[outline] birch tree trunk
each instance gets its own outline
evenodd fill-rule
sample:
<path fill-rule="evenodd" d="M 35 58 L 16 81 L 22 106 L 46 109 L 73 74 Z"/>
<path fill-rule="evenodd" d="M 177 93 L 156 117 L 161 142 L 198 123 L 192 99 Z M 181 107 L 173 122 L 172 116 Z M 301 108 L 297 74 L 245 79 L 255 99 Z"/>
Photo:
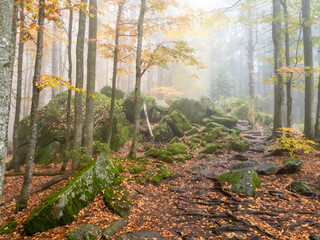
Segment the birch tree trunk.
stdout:
<path fill-rule="evenodd" d="M 14 0 L 10 0 L 6 1 L 3 1 L 0 10 L 0 93 L 1 91 L 0 98 L 0 203 L 2 200 L 3 187 L 5 170 L 5 165 L 7 153 L 7 137 L 9 116 L 11 93 L 12 76 L 13 54 L 14 45 L 13 44 L 13 35 L 11 29 L 7 27 L 12 23 L 13 16 L 13 12 Z"/>
<path fill-rule="evenodd" d="M 31 108 L 30 123 L 30 129 L 29 146 L 27 155 L 26 160 L 26 165 L 23 184 L 19 198 L 16 204 L 16 211 L 20 211 L 26 208 L 27 204 L 30 194 L 30 189 L 32 181 L 32 174 L 34 162 L 34 158 L 35 150 L 37 142 L 37 128 L 38 112 L 37 112 L 39 101 L 39 97 L 40 91 L 38 87 L 40 83 L 40 79 L 42 63 L 43 49 L 43 35 L 44 29 L 43 31 L 44 19 L 44 8 L 45 0 L 39 0 L 39 11 L 38 20 L 39 30 L 37 36 L 37 49 L 33 82 L 33 92 Z"/>
<path fill-rule="evenodd" d="M 140 96 L 141 80 L 142 76 L 141 63 L 142 48 L 143 36 L 143 26 L 146 7 L 146 0 L 141 0 L 141 6 L 139 18 L 138 23 L 138 37 L 137 44 L 136 65 L 136 78 L 135 91 L 135 95 L 134 102 L 135 100 L 134 111 L 134 123 L 133 138 L 131 148 L 129 153 L 129 157 L 132 158 L 136 158 L 138 145 L 138 140 L 140 121 L 140 117 L 141 101 Z"/>

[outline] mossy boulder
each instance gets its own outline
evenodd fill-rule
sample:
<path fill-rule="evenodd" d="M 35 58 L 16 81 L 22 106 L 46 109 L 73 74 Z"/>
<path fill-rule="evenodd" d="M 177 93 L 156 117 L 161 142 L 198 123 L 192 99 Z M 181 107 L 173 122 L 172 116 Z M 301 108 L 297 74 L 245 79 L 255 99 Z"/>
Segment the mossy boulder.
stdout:
<path fill-rule="evenodd" d="M 141 183 L 145 183 L 149 182 L 154 183 L 156 184 L 161 182 L 162 180 L 170 177 L 172 172 L 171 170 L 167 168 L 163 165 L 157 164 L 157 165 L 153 167 L 148 171 L 142 175 L 142 177 L 138 179 L 138 182 Z"/>
<path fill-rule="evenodd" d="M 112 222 L 109 227 L 108 227 L 103 230 L 103 234 L 102 234 L 104 239 L 109 240 L 113 235 L 121 230 L 126 224 L 125 219 L 123 218 L 117 221 Z"/>
<path fill-rule="evenodd" d="M 181 143 L 177 142 L 173 143 L 168 146 L 168 152 L 172 154 L 173 155 L 183 154 L 187 154 L 187 146 Z"/>
<path fill-rule="evenodd" d="M 237 119 L 232 117 L 226 118 L 228 117 L 221 117 L 213 115 L 211 117 L 212 121 L 219 124 L 231 129 L 235 129 L 237 124 Z"/>
<path fill-rule="evenodd" d="M 170 106 L 165 102 L 161 100 L 155 99 L 149 104 L 149 105 L 147 108 L 148 115 L 150 122 L 155 123 L 160 121 L 168 112 Z"/>
<path fill-rule="evenodd" d="M 151 231 L 135 231 L 131 232 L 125 233 L 120 236 L 115 239 L 117 240 L 164 240 L 159 232 Z"/>
<path fill-rule="evenodd" d="M 7 223 L 4 225 L 0 227 L 0 235 L 6 234 L 10 234 L 10 233 L 14 232 L 18 224 L 17 222 L 10 222 L 8 223 Z"/>
<path fill-rule="evenodd" d="M 35 163 L 48 163 L 57 160 L 61 160 L 61 154 L 55 154 L 58 153 L 64 153 L 66 138 L 66 124 L 67 92 L 62 92 L 47 105 L 38 111 L 38 139 L 35 154 Z M 94 141 L 106 142 L 107 134 L 107 127 L 109 124 L 110 98 L 100 93 L 96 93 L 95 104 Z M 115 109 L 113 133 L 110 148 L 115 151 L 122 147 L 129 138 L 130 134 L 130 129 L 129 122 L 126 120 L 125 115 L 119 105 L 116 104 Z M 28 135 L 30 128 L 30 117 L 28 116 L 21 121 L 19 125 L 18 135 L 19 139 L 19 149 L 20 165 L 24 162 L 29 142 Z M 85 96 L 82 97 L 83 104 L 85 105 Z M 72 119 L 71 128 L 75 127 Z M 73 111 L 74 103 L 71 106 L 71 111 Z M 72 97 L 72 102 L 74 101 L 74 97 Z M 83 110 L 83 115 L 86 113 Z M 12 164 L 9 164 L 10 169 Z"/>
<path fill-rule="evenodd" d="M 234 151 L 241 152 L 245 152 L 249 149 L 252 144 L 251 143 L 247 141 L 242 138 L 234 138 L 236 139 L 232 139 L 230 145 L 232 150 Z"/>
<path fill-rule="evenodd" d="M 311 196 L 315 193 L 313 184 L 309 183 L 311 182 L 303 181 L 293 181 L 287 188 L 291 191 L 297 193 L 301 195 L 307 196 Z"/>
<path fill-rule="evenodd" d="M 131 208 L 132 203 L 130 198 L 130 194 L 125 186 L 121 185 L 112 185 L 105 189 L 104 196 L 104 200 L 106 204 L 106 205 L 110 210 L 124 218 L 128 216 Z"/>
<path fill-rule="evenodd" d="M 277 174 L 293 174 L 299 172 L 302 167 L 303 163 L 300 159 L 292 158 L 288 158 L 290 159 L 286 159 L 284 163 L 284 166 L 280 168 L 277 172 Z"/>
<path fill-rule="evenodd" d="M 218 154 L 222 148 L 222 146 L 218 144 L 212 145 L 214 144 L 209 144 L 199 153 L 206 154 Z"/>
<path fill-rule="evenodd" d="M 112 97 L 112 87 L 110 86 L 107 86 L 103 87 L 100 91 L 100 93 L 105 95 L 110 98 Z M 124 91 L 123 91 L 120 89 L 116 88 L 115 93 L 115 99 L 118 100 L 123 99 L 125 95 Z"/>
<path fill-rule="evenodd" d="M 214 106 L 213 102 L 209 98 L 205 97 L 202 97 L 200 102 L 192 99 L 184 98 L 179 98 L 173 101 L 170 106 L 170 112 L 177 110 L 181 112 L 183 114 L 193 123 L 201 123 L 203 118 L 210 116 L 215 113 Z"/>
<path fill-rule="evenodd" d="M 159 142 L 167 142 L 171 140 L 174 136 L 172 130 L 166 122 L 162 122 L 161 124 L 154 129 L 154 136 L 156 141 Z"/>
<path fill-rule="evenodd" d="M 180 112 L 175 110 L 170 113 L 170 114 L 165 116 L 161 121 L 160 124 L 167 123 L 167 124 L 171 129 L 174 136 L 183 137 L 185 132 L 191 130 L 192 128 L 190 121 Z"/>
<path fill-rule="evenodd" d="M 106 157 L 100 156 L 98 159 L 90 163 L 83 169 L 74 175 L 70 182 L 63 188 L 52 193 L 44 199 L 24 222 L 24 228 L 29 236 L 37 232 L 44 232 L 52 228 L 64 225 L 74 221 L 76 214 L 83 208 L 93 201 L 96 196 L 104 189 L 111 185 L 116 177 L 117 169 L 112 167 Z"/>
<path fill-rule="evenodd" d="M 191 127 L 193 128 L 187 132 L 186 135 L 189 136 L 196 134 L 199 132 L 199 129 L 195 127 Z"/>
<path fill-rule="evenodd" d="M 226 182 L 231 185 L 231 189 L 234 193 L 253 197 L 257 194 L 257 189 L 260 185 L 260 181 L 257 172 L 254 171 L 253 167 L 244 165 L 242 166 L 234 166 L 231 171 L 221 175 L 218 178 L 219 182 Z"/>
<path fill-rule="evenodd" d="M 242 104 L 234 109 L 231 114 L 235 117 L 240 120 L 247 120 L 248 118 L 248 114 L 249 108 L 248 103 L 243 103 L 245 104 Z"/>
<path fill-rule="evenodd" d="M 280 167 L 278 165 L 271 163 L 266 163 L 259 165 L 256 169 L 257 173 L 263 175 L 271 175 L 275 173 L 275 172 L 279 170 Z"/>
<path fill-rule="evenodd" d="M 273 115 L 262 112 L 258 112 L 256 113 L 255 114 L 255 121 L 261 125 L 262 126 L 269 126 L 273 124 Z"/>
<path fill-rule="evenodd" d="M 252 168 L 253 170 L 254 166 L 254 163 L 250 161 L 244 161 L 246 162 L 242 162 L 237 164 L 232 165 L 230 168 L 231 171 L 236 170 Z"/>
<path fill-rule="evenodd" d="M 88 224 L 79 227 L 73 231 L 67 234 L 66 236 L 68 240 L 95 240 L 99 234 L 99 232 L 102 228 L 102 226 L 100 226 L 92 224 Z"/>

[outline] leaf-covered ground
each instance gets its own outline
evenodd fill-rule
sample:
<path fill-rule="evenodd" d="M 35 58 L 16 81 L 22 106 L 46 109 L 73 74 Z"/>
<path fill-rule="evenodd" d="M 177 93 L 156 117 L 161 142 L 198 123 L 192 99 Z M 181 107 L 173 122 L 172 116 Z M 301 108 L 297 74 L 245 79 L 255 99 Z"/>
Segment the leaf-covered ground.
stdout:
<path fill-rule="evenodd" d="M 302 170 L 299 174 L 284 175 L 260 176 L 261 184 L 258 196 L 254 198 L 240 197 L 220 188 L 214 179 L 219 175 L 227 171 L 230 166 L 240 161 L 236 160 L 243 157 L 253 161 L 258 165 L 266 162 L 275 163 L 281 166 L 286 156 L 268 156 L 264 153 L 250 152 L 250 151 L 239 156 L 234 152 L 229 152 L 216 156 L 208 156 L 201 160 L 193 159 L 183 163 L 166 164 L 173 172 L 172 177 L 156 185 L 152 184 L 142 185 L 135 182 L 139 175 L 124 172 L 125 179 L 122 183 L 127 186 L 132 196 L 133 206 L 125 228 L 119 234 L 136 230 L 154 230 L 160 232 L 164 238 L 171 239 L 308 239 L 310 234 L 315 233 L 319 234 L 320 221 L 319 217 L 320 213 L 318 196 L 306 197 L 290 192 L 285 188 L 294 180 L 306 180 L 318 185 L 320 170 L 319 153 L 312 153 L 299 156 L 304 163 Z M 94 202 L 79 212 L 76 221 L 69 225 L 53 229 L 45 233 L 39 233 L 32 236 L 26 236 L 22 227 L 22 223 L 30 213 L 43 198 L 56 189 L 62 186 L 67 181 L 63 181 L 43 191 L 33 194 L 26 210 L 18 214 L 14 214 L 15 199 L 7 203 L 1 208 L 2 224 L 12 221 L 18 221 L 18 227 L 14 233 L 0 236 L 0 239 L 64 239 L 65 234 L 85 223 L 92 223 L 107 227 L 111 222 L 121 218 L 110 212 L 104 203 L 102 194 L 98 195 Z M 5 178 L 4 201 L 9 199 L 18 194 L 23 180 L 22 176 L 9 176 Z M 246 132 L 242 134 L 255 143 L 254 148 L 266 147 L 265 136 L 259 132 Z M 34 176 L 32 190 L 36 190 L 39 186 L 52 178 Z M 117 152 L 112 157 L 125 157 L 128 151 L 128 143 L 124 148 Z M 59 166 L 52 166 L 43 170 L 44 166 L 36 166 L 41 172 L 59 171 Z M 285 193 L 281 196 L 272 196 L 269 191 L 280 191 Z"/>

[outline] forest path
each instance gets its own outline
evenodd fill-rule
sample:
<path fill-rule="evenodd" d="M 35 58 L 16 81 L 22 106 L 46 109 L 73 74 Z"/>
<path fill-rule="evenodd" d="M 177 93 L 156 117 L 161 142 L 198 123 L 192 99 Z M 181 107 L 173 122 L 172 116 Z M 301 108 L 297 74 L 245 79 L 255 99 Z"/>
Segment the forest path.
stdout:
<path fill-rule="evenodd" d="M 250 128 L 247 122 L 241 121 L 238 125 L 242 136 L 254 144 L 249 151 L 241 154 L 233 152 L 228 152 L 218 156 L 211 156 L 201 160 L 192 160 L 174 165 L 173 177 L 163 181 L 157 186 L 151 184 L 146 186 L 137 185 L 133 186 L 139 194 L 133 205 L 131 213 L 127 220 L 127 225 L 122 232 L 155 230 L 167 239 L 301 239 L 305 239 L 312 233 L 318 233 L 319 201 L 308 198 L 289 192 L 285 187 L 297 176 L 280 176 L 276 175 L 260 177 L 261 185 L 257 198 L 240 197 L 221 189 L 221 185 L 217 182 L 216 177 L 228 171 L 229 167 L 242 161 L 251 160 L 256 166 L 265 163 L 283 162 L 283 157 L 277 157 L 267 156 L 264 152 L 264 148 L 268 145 L 267 136 L 261 128 L 254 130 Z"/>

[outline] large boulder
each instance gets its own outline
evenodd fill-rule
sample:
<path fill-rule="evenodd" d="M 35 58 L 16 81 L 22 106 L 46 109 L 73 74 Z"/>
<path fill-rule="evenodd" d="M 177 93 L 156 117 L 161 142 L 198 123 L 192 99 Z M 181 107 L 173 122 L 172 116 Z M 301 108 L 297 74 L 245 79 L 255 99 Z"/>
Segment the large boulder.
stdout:
<path fill-rule="evenodd" d="M 179 98 L 173 101 L 170 106 L 170 112 L 177 110 L 181 112 L 183 114 L 193 123 L 201 123 L 203 119 L 203 118 L 208 117 L 216 113 L 214 109 L 214 104 L 209 97 L 202 97 L 200 101 L 192 100 L 194 99 L 183 98 Z"/>
<path fill-rule="evenodd" d="M 164 240 L 164 238 L 162 238 L 161 234 L 157 232 L 153 231 L 132 231 L 134 232 L 125 233 L 115 239 L 118 240 Z"/>
<path fill-rule="evenodd" d="M 48 163 L 58 159 L 58 155 L 63 155 L 65 149 L 66 135 L 66 119 L 67 115 L 66 111 L 67 105 L 67 92 L 62 92 L 47 105 L 38 111 L 38 139 L 35 154 L 35 163 Z M 94 141 L 106 142 L 107 134 L 107 127 L 109 124 L 110 100 L 111 99 L 106 96 L 97 92 L 95 100 L 95 116 Z M 129 138 L 130 134 L 130 128 L 129 123 L 126 119 L 124 114 L 119 106 L 116 104 L 115 109 L 113 133 L 110 148 L 115 151 L 122 147 Z M 20 121 L 18 132 L 20 165 L 24 162 L 28 148 L 30 125 L 30 118 L 29 116 Z M 12 163 L 8 163 L 8 169 L 13 168 Z M 71 130 L 74 126 L 74 121 L 72 119 L 71 126 Z M 83 96 L 83 104 L 85 104 L 85 96 Z M 74 111 L 72 103 L 71 107 L 71 111 Z M 74 102 L 74 96 L 71 101 Z M 82 114 L 86 114 L 84 110 Z"/>
<path fill-rule="evenodd" d="M 52 228 L 64 225 L 74 221 L 76 214 L 83 208 L 93 201 L 96 196 L 104 189 L 112 184 L 116 176 L 117 169 L 110 165 L 110 163 L 106 157 L 100 156 L 97 160 L 92 162 L 82 170 L 75 174 L 70 182 L 63 188 L 52 193 L 44 199 L 41 203 L 31 214 L 24 223 L 24 228 L 29 235 L 31 235 L 37 232 L 44 232 Z"/>
<path fill-rule="evenodd" d="M 147 108 L 148 115 L 150 122 L 155 123 L 160 121 L 168 112 L 170 106 L 162 100 L 154 99 L 154 100 Z"/>
<path fill-rule="evenodd" d="M 279 170 L 280 167 L 278 165 L 271 163 L 265 163 L 260 165 L 256 168 L 256 172 L 257 170 L 258 174 L 265 175 L 271 175 L 275 173 L 275 172 Z"/>
<path fill-rule="evenodd" d="M 112 97 L 112 87 L 110 86 L 107 86 L 103 87 L 100 91 L 100 93 L 105 95 L 110 98 Z M 120 89 L 116 88 L 115 93 L 115 98 L 116 100 L 123 99 L 125 95 L 125 93 Z"/>
<path fill-rule="evenodd" d="M 155 140 L 158 142 L 167 142 L 171 140 L 174 136 L 172 131 L 169 125 L 165 122 L 161 123 L 160 124 L 160 125 L 155 128 L 154 131 Z"/>
<path fill-rule="evenodd" d="M 192 129 L 192 127 L 188 119 L 180 112 L 176 110 L 175 110 L 170 113 L 170 114 L 165 116 L 161 121 L 160 124 L 163 123 L 167 123 L 168 125 L 171 129 L 174 135 L 175 136 L 182 137 L 186 131 L 188 131 Z"/>
<path fill-rule="evenodd" d="M 223 174 L 218 177 L 219 182 L 226 182 L 231 185 L 231 190 L 237 194 L 241 194 L 254 197 L 257 193 L 257 189 L 260 185 L 260 181 L 257 173 L 254 169 L 250 163 L 246 164 L 242 163 L 232 167 L 230 172 Z"/>
<path fill-rule="evenodd" d="M 213 122 L 220 124 L 228 128 L 232 129 L 236 128 L 236 127 L 238 120 L 236 118 L 230 117 L 221 117 L 213 115 L 212 114 L 211 118 Z"/>
<path fill-rule="evenodd" d="M 302 167 L 303 163 L 300 159 L 290 158 L 288 159 L 286 159 L 285 162 L 284 166 L 280 168 L 277 172 L 277 174 L 293 174 L 299 172 Z"/>

